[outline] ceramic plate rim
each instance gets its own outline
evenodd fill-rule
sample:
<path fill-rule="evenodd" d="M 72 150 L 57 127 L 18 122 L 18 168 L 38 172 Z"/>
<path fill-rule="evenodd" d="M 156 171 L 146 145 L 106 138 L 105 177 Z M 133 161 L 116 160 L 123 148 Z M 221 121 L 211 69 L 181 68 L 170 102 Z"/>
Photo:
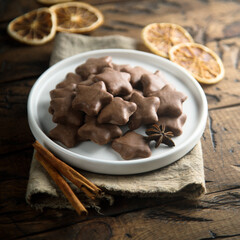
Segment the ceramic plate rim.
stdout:
<path fill-rule="evenodd" d="M 34 102 L 34 94 L 40 86 L 41 81 L 43 81 L 46 76 L 57 69 L 61 66 L 63 66 L 67 63 L 76 60 L 74 59 L 82 58 L 96 54 L 111 55 L 111 53 L 128 54 L 132 54 L 136 56 L 140 55 L 143 56 L 148 56 L 165 65 L 169 65 L 170 67 L 175 69 L 181 72 L 190 80 L 197 91 L 201 99 L 202 103 L 202 111 L 201 118 L 199 121 L 199 125 L 197 129 L 186 142 L 180 145 L 175 147 L 176 159 L 175 160 L 171 159 L 168 164 L 161 166 L 161 164 L 158 166 L 163 167 L 173 162 L 178 160 L 177 156 L 184 155 L 193 148 L 200 138 L 205 128 L 208 113 L 208 109 L 206 97 L 204 91 L 200 85 L 185 69 L 178 65 L 166 59 L 151 53 L 149 53 L 137 50 L 121 49 L 100 49 L 77 54 L 68 58 L 62 60 L 49 68 L 37 79 L 32 88 L 29 94 L 27 106 L 28 118 L 30 128 L 36 140 L 47 146 L 55 151 L 64 155 L 69 155 L 74 158 L 79 158 L 82 162 L 82 160 L 91 162 L 101 164 L 108 165 L 107 167 L 111 169 L 111 167 L 116 166 L 122 166 L 126 168 L 148 163 L 149 164 L 159 160 L 159 156 L 153 156 L 147 159 L 125 160 L 121 161 L 109 160 L 98 159 L 80 155 L 62 147 L 50 139 L 41 129 L 36 119 L 35 120 L 32 113 L 34 110 L 33 108 L 37 103 Z M 121 169 L 114 171 L 111 173 L 107 170 L 106 171 L 102 170 L 98 173 L 112 174 L 132 174 L 144 172 L 146 171 L 143 169 L 141 170 L 127 170 L 125 172 Z M 77 167 L 81 167 L 80 165 L 76 165 L 76 163 L 69 161 L 72 165 Z M 156 169 L 151 167 L 146 169 L 148 171 Z M 90 171 L 97 172 L 97 170 L 85 169 Z M 185 153 L 181 155 L 179 152 Z"/>

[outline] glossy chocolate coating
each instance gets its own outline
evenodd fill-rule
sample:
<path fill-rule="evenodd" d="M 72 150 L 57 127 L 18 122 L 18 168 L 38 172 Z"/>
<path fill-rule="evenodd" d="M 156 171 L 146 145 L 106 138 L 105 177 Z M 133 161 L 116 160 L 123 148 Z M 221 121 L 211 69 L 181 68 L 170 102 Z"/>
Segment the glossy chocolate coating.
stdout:
<path fill-rule="evenodd" d="M 170 85 L 166 84 L 162 89 L 157 91 L 150 94 L 148 95 L 151 96 L 155 96 L 159 98 L 161 102 L 161 103 L 158 110 L 158 114 L 160 117 L 163 116 L 177 117 L 181 115 L 183 111 L 182 109 L 183 103 L 187 98 L 187 96 L 181 92 L 178 91 Z"/>
<path fill-rule="evenodd" d="M 86 80 L 79 82 L 79 85 L 84 85 L 89 86 L 94 84 L 95 82 L 93 80 L 95 76 L 95 74 L 90 74 Z"/>
<path fill-rule="evenodd" d="M 80 75 L 83 79 L 87 79 L 90 74 L 97 74 L 101 72 L 102 72 L 105 67 L 112 67 L 112 58 L 109 56 L 105 56 L 107 57 L 97 58 L 90 58 L 83 64 L 82 64 L 75 69 L 76 73 Z"/>
<path fill-rule="evenodd" d="M 114 70 L 119 71 L 124 71 L 124 68 L 132 68 L 130 65 L 126 64 L 119 64 L 121 65 L 113 63 L 112 62 L 112 66 Z"/>
<path fill-rule="evenodd" d="M 129 121 L 129 117 L 137 110 L 137 106 L 135 103 L 126 101 L 119 97 L 115 97 L 108 105 L 103 108 L 98 117 L 98 122 L 101 123 L 109 123 L 119 125 L 124 125 Z"/>
<path fill-rule="evenodd" d="M 122 96 L 130 94 L 133 91 L 132 86 L 129 81 L 130 81 L 130 74 L 124 72 L 120 72 L 115 70 L 111 68 L 105 68 L 103 72 L 102 73 L 95 76 L 94 81 L 98 82 L 99 81 L 103 81 L 106 85 L 107 91 L 111 93 L 112 95 L 117 96 Z"/>
<path fill-rule="evenodd" d="M 74 98 L 72 103 L 73 109 L 85 112 L 87 115 L 92 116 L 96 116 L 103 107 L 112 101 L 113 97 L 111 94 L 106 91 L 106 87 L 104 83 L 105 82 L 100 81 L 90 86 L 80 85 L 77 86 L 77 90 L 75 98 Z"/>
<path fill-rule="evenodd" d="M 146 158 L 151 156 L 151 150 L 148 144 L 145 140 L 143 136 L 133 131 L 128 131 L 125 135 L 119 138 L 116 138 L 112 143 L 112 147 L 115 151 L 119 153 L 123 159 L 128 160 L 136 158 Z"/>
<path fill-rule="evenodd" d="M 73 99 L 74 98 L 76 94 L 75 89 L 76 91 L 76 84 L 71 83 L 66 86 L 67 87 L 61 88 L 55 88 L 55 89 L 50 91 L 50 95 L 51 99 L 58 98 L 62 98 L 69 97 Z"/>
<path fill-rule="evenodd" d="M 78 127 L 71 125 L 65 125 L 59 124 L 49 132 L 49 137 L 54 140 L 61 142 L 64 145 L 69 148 L 74 147 L 77 143 L 78 139 L 77 138 L 77 133 Z"/>
<path fill-rule="evenodd" d="M 138 128 L 143 124 L 152 124 L 157 122 L 158 118 L 157 111 L 160 105 L 160 101 L 159 98 L 155 97 L 145 97 L 140 94 L 136 92 L 134 93 L 133 93 L 131 98 L 130 101 L 136 103 L 137 107 L 137 109 L 131 117 L 128 125 L 131 130 L 137 129 Z"/>
<path fill-rule="evenodd" d="M 69 124 L 77 126 L 80 126 L 83 122 L 83 113 L 79 111 L 75 111 L 72 107 L 72 101 L 76 94 L 75 89 L 76 88 L 75 83 L 69 83 L 66 87 L 62 88 L 57 88 L 51 91 L 50 94 L 51 99 L 49 108 L 49 112 L 54 116 L 52 118 L 53 122 L 63 124 Z"/>
<path fill-rule="evenodd" d="M 184 113 L 178 117 L 173 118 L 171 117 L 160 117 L 159 119 L 159 123 L 166 126 L 166 131 L 172 131 L 174 135 L 174 136 L 178 136 L 182 134 L 183 131 L 182 128 L 186 121 L 187 117 L 188 116 Z"/>
<path fill-rule="evenodd" d="M 161 89 L 168 83 L 162 75 L 161 76 L 158 72 L 154 74 L 143 74 L 141 80 L 141 84 L 142 82 L 144 96 L 149 96 L 150 93 L 157 91 Z"/>
<path fill-rule="evenodd" d="M 130 81 L 133 87 L 138 88 L 136 87 L 140 87 L 139 84 L 140 86 L 140 81 L 143 74 L 150 74 L 152 73 L 143 68 L 139 66 L 137 66 L 132 68 L 132 67 L 127 66 L 122 69 L 123 72 L 127 72 L 128 73 L 131 75 Z"/>
<path fill-rule="evenodd" d="M 106 144 L 110 142 L 115 138 L 117 138 L 121 136 L 122 135 L 122 131 L 121 130 L 118 126 L 111 124 L 102 124 L 98 123 L 96 118 L 92 117 L 87 117 L 87 118 L 84 125 L 79 128 L 78 133 L 80 139 L 85 139 L 90 140 L 100 145 L 102 145 Z"/>
<path fill-rule="evenodd" d="M 63 88 L 67 87 L 72 84 L 72 85 L 76 87 L 76 85 L 82 81 L 82 80 L 81 76 L 74 73 L 68 73 L 63 81 L 58 84 L 57 84 L 56 88 Z"/>
<path fill-rule="evenodd" d="M 78 142 L 91 140 L 92 142 L 102 145 L 112 142 L 112 148 L 121 155 L 123 159 L 144 158 L 149 157 L 151 153 L 150 147 L 143 136 L 133 131 L 143 125 L 153 124 L 159 121 L 160 124 L 166 125 L 166 130 L 173 132 L 175 136 L 182 134 L 182 128 L 186 120 L 186 114 L 183 113 L 182 105 L 187 97 L 182 93 L 178 91 L 166 81 L 162 73 L 157 70 L 154 74 L 139 66 L 122 65 L 114 64 L 111 57 L 104 57 L 100 58 L 91 58 L 76 68 L 76 73 L 68 73 L 63 81 L 58 84 L 55 89 L 50 92 L 51 101 L 50 103 L 49 112 L 53 115 L 52 120 L 58 125 L 48 133 L 52 139 L 59 141 L 67 147 L 74 147 Z M 119 126 L 128 126 L 130 130 L 122 137 L 122 131 Z"/>
<path fill-rule="evenodd" d="M 83 121 L 83 114 L 81 111 L 77 111 L 73 109 L 72 108 L 72 98 L 70 97 L 66 97 L 64 98 L 55 98 L 51 100 L 50 105 L 50 109 L 52 112 L 53 116 L 52 118 L 53 122 L 57 123 L 66 124 L 71 124 L 77 126 L 78 126 L 82 125 Z"/>

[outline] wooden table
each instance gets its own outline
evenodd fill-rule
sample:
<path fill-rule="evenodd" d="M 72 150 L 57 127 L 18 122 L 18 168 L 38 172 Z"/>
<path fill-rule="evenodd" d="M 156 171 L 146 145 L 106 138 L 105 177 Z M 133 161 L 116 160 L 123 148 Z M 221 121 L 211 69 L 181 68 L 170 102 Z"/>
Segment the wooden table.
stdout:
<path fill-rule="evenodd" d="M 223 60 L 226 72 L 224 80 L 215 85 L 207 86 L 202 86 L 208 98 L 209 110 L 208 122 L 202 140 L 207 190 L 207 194 L 198 201 L 189 201 L 177 199 L 170 200 L 146 199 L 130 199 L 118 198 L 112 207 L 104 210 L 104 215 L 100 215 L 94 211 L 90 211 L 89 217 L 79 217 L 74 211 L 46 209 L 42 212 L 31 208 L 25 201 L 25 195 L 33 149 L 31 145 L 34 139 L 28 127 L 26 106 L 28 94 L 32 86 L 40 74 L 48 68 L 50 54 L 53 46 L 53 42 L 40 46 L 33 47 L 21 44 L 11 39 L 6 32 L 7 25 L 10 20 L 28 11 L 43 6 L 34 0 L 1 0 L 0 5 L 0 146 L 0 239 L 99 239 L 134 239 L 138 240 L 155 239 L 240 239 L 240 129 L 239 125 L 240 115 L 240 64 L 239 60 L 240 32 L 240 2 L 223 0 L 186 0 L 178 1 L 172 0 L 124 1 L 110 0 L 106 1 L 94 0 L 86 1 L 96 6 L 102 11 L 105 17 L 104 25 L 89 35 L 96 36 L 119 34 L 140 39 L 141 29 L 147 24 L 154 22 L 171 22 L 179 24 L 186 28 L 193 36 L 195 41 L 206 45 L 217 52 Z"/>

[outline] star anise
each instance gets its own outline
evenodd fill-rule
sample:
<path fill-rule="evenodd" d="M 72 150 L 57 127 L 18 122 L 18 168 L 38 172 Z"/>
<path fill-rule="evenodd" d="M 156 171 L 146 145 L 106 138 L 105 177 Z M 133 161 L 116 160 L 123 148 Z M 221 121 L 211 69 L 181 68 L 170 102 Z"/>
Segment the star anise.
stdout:
<path fill-rule="evenodd" d="M 153 124 L 150 128 L 146 130 L 146 134 L 148 135 L 146 138 L 147 141 L 152 141 L 152 140 L 156 141 L 155 148 L 156 148 L 162 143 L 170 147 L 176 146 L 175 145 L 175 144 L 171 138 L 172 137 L 175 135 L 170 131 L 165 132 L 165 125 L 161 125 L 158 123 L 155 124 Z"/>

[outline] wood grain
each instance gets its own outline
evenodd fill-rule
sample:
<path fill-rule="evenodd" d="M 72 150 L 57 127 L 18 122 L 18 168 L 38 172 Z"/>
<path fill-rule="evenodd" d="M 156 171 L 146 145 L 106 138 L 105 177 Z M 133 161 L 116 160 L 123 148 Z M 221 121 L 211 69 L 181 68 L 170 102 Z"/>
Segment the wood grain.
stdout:
<path fill-rule="evenodd" d="M 27 183 L 27 173 L 29 166 L 31 154 L 30 148 L 28 154 L 24 157 L 18 153 L 10 155 L 6 157 L 10 161 L 7 166 L 2 161 L 0 167 L 6 173 L 0 189 L 7 189 L 2 194 L 1 203 L 5 202 L 4 207 L 0 213 L 3 221 L 0 225 L 0 229 L 4 229 L 9 234 L 9 230 L 14 228 L 13 236 L 22 237 L 26 235 L 32 235 L 32 239 L 41 239 L 47 237 L 52 240 L 56 234 L 61 236 L 63 240 L 69 232 L 83 236 L 77 231 L 82 228 L 90 229 L 86 239 L 98 239 L 96 238 L 91 238 L 94 233 L 94 226 L 99 224 L 98 220 L 109 227 L 114 234 L 111 239 L 124 239 L 123 233 L 131 235 L 133 239 L 144 239 L 138 234 L 142 234 L 146 239 L 169 239 L 177 236 L 173 234 L 182 234 L 180 239 L 197 239 L 196 236 L 203 239 L 210 239 L 210 232 L 213 232 L 219 236 L 239 236 L 238 225 L 240 220 L 239 216 L 240 198 L 240 186 L 239 181 L 240 177 L 239 156 L 239 135 L 234 133 L 239 130 L 237 121 L 234 121 L 229 124 L 228 119 L 224 120 L 223 116 L 232 116 L 236 118 L 240 118 L 240 111 L 239 107 L 235 107 L 210 111 L 211 120 L 208 124 L 202 140 L 205 163 L 205 167 L 206 181 L 208 193 L 198 202 L 185 201 L 180 199 L 173 199 L 170 201 L 155 199 L 148 199 L 139 201 L 139 199 L 122 199 L 109 209 L 103 209 L 103 213 L 110 216 L 93 219 L 96 213 L 92 212 L 87 220 L 81 219 L 69 211 L 60 211 L 46 210 L 42 213 L 36 212 L 24 203 L 25 188 Z M 12 177 L 19 168 L 18 155 L 20 159 L 26 159 L 29 164 L 21 165 L 21 169 L 18 176 Z M 59 222 L 58 224 L 54 222 L 49 223 L 49 213 L 52 219 L 68 219 L 68 223 Z M 164 233 L 165 229 L 176 229 L 164 234 L 164 238 L 155 238 L 159 232 Z M 17 227 L 13 227 L 13 223 L 18 219 Z M 8 210 L 2 211 L 6 206 L 7 201 Z M 136 226 L 140 226 L 140 230 L 136 230 Z M 226 232 L 221 226 L 225 226 Z M 9 221 L 9 217 L 14 219 Z M 39 220 L 42 224 L 39 226 Z"/>
<path fill-rule="evenodd" d="M 204 134 L 202 144 L 203 142 L 204 163 L 205 169 L 206 181 L 208 181 L 208 191 L 220 191 L 230 189 L 240 189 L 239 153 L 240 155 L 240 131 L 239 127 L 240 113 L 240 106 L 234 107 L 212 111 L 209 112 L 209 118 L 207 126 Z"/>
<path fill-rule="evenodd" d="M 207 125 L 202 140 L 207 191 L 206 195 L 198 201 L 187 201 L 183 199 L 145 199 L 117 197 L 115 204 L 111 208 L 103 206 L 102 216 L 91 209 L 88 217 L 79 217 L 73 211 L 54 209 L 45 209 L 41 211 L 33 209 L 25 203 L 25 196 L 31 159 L 33 150 L 31 146 L 34 140 L 28 126 L 26 105 L 29 92 L 32 86 L 41 73 L 47 69 L 54 41 L 42 46 L 32 47 L 18 43 L 10 38 L 5 31 L 9 21 L 18 16 L 35 8 L 43 6 L 34 0 L 14 0 L 8 1 L 0 0 L 0 7 L 0 142 L 0 239 L 88 239 L 92 240 L 99 239 L 134 239 L 138 240 L 147 239 L 240 239 L 240 130 L 239 126 L 240 114 L 240 69 L 239 58 L 240 36 L 240 1 L 210 0 L 206 1 L 200 0 L 193 1 L 187 0 L 178 1 L 172 0 L 126 1 L 110 0 L 106 1 L 94 0 L 88 1 L 100 9 L 104 13 L 105 19 L 104 25 L 89 35 L 98 36 L 117 34 L 133 37 L 139 40 L 141 50 L 149 51 L 142 45 L 140 36 L 141 30 L 145 25 L 154 22 L 171 22 L 180 24 L 188 30 L 196 42 L 204 44 L 217 52 L 223 61 L 226 72 L 225 78 L 216 85 L 202 86 L 207 96 L 209 107 L 209 115 Z"/>

